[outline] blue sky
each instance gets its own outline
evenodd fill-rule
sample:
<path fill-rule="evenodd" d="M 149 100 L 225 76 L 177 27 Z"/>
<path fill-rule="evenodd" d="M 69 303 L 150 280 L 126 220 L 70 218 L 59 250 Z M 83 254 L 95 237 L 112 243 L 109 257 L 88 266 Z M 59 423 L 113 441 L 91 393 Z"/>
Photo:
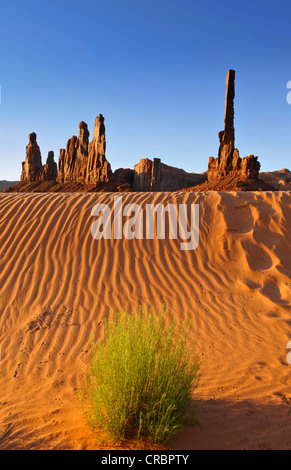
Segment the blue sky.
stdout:
<path fill-rule="evenodd" d="M 250 1 L 138 0 L 52 0 L 45 2 L 32 0 L 12 1 L 1 4 L 0 29 L 0 76 L 1 92 L 0 119 L 0 179 L 19 180 L 29 133 L 36 132 L 44 163 L 49 150 L 53 150 L 58 162 L 59 151 L 73 134 L 77 134 L 79 121 L 87 122 L 92 137 L 95 116 L 102 112 L 105 118 L 107 141 L 107 158 L 114 169 L 121 167 L 132 167 L 142 158 L 161 158 L 163 162 L 193 172 L 206 171 L 209 156 L 218 156 L 218 132 L 223 129 L 226 71 L 231 68 L 236 70 L 235 124 L 236 130 L 236 146 L 242 156 L 253 154 L 258 155 L 263 171 L 291 168 L 291 106 L 287 102 L 287 82 L 291 80 L 291 3 L 286 1 L 254 0 Z"/>

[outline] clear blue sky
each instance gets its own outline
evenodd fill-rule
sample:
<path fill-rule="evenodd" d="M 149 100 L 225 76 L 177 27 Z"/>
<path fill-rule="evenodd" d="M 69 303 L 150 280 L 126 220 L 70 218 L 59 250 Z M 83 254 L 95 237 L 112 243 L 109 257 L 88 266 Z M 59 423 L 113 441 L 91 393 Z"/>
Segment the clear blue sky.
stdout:
<path fill-rule="evenodd" d="M 51 0 L 46 2 L 39 0 L 12 0 L 1 4 L 0 19 L 0 81 L 2 93 L 0 109 L 0 179 L 19 180 L 29 133 L 36 132 L 44 163 L 49 150 L 53 150 L 58 161 L 59 149 L 65 147 L 68 139 L 78 132 L 78 123 L 83 120 L 87 122 L 92 137 L 95 116 L 102 112 L 105 118 L 107 141 L 107 157 L 113 168 L 132 167 L 142 158 L 160 157 L 165 163 L 183 168 L 187 171 L 201 172 L 206 170 L 209 156 L 218 156 L 218 132 L 223 129 L 226 71 L 231 68 L 236 70 L 236 89 L 235 110 L 236 144 L 241 156 L 253 154 L 258 155 L 264 171 L 291 167 L 291 105 L 287 104 L 287 82 L 291 80 L 291 1 L 249 0 L 240 1 L 188 0 Z"/>

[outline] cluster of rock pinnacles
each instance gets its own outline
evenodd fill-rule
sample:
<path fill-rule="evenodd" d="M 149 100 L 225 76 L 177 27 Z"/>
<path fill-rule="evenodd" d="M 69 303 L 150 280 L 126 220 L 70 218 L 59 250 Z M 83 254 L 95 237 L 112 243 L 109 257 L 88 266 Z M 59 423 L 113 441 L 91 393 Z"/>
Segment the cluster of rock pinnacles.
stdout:
<path fill-rule="evenodd" d="M 36 133 L 29 134 L 29 143 L 26 149 L 26 158 L 22 165 L 21 182 L 28 183 L 38 181 L 46 181 L 55 180 L 60 183 L 69 182 L 79 182 L 85 184 L 95 183 L 101 181 L 108 182 L 112 174 L 111 166 L 106 159 L 105 154 L 106 147 L 105 134 L 104 118 L 101 114 L 96 118 L 92 143 L 89 143 L 89 131 L 86 123 L 82 122 L 79 125 L 79 137 L 73 136 L 67 143 L 66 149 L 61 149 L 59 157 L 58 168 L 54 160 L 54 153 L 50 150 L 47 160 L 46 165 L 42 165 L 40 149 L 36 141 Z"/>
<path fill-rule="evenodd" d="M 113 174 L 110 163 L 106 160 L 106 144 L 104 118 L 101 114 L 96 117 L 92 141 L 89 143 L 89 133 L 87 124 L 82 121 L 79 125 L 79 136 L 74 136 L 68 140 L 66 148 L 60 150 L 58 167 L 54 160 L 54 153 L 50 151 L 45 165 L 42 165 L 42 161 L 40 149 L 36 141 L 36 133 L 29 134 L 29 143 L 26 148 L 26 158 L 22 165 L 21 183 L 29 183 L 39 181 L 49 181 L 54 180 L 59 183 L 74 182 L 81 183 L 85 185 L 93 186 L 100 182 L 108 182 L 114 177 L 125 178 L 132 191 L 171 191 L 193 186 L 203 182 L 207 178 L 209 182 L 231 175 L 245 177 L 257 178 L 260 170 L 260 164 L 257 158 L 252 155 L 241 159 L 235 146 L 234 113 L 235 81 L 235 71 L 230 69 L 227 73 L 224 130 L 219 133 L 220 146 L 217 158 L 210 157 L 208 167 L 207 176 L 193 173 L 187 173 L 182 170 L 163 164 L 159 158 L 150 159 L 144 158 L 132 169 L 119 169 Z"/>

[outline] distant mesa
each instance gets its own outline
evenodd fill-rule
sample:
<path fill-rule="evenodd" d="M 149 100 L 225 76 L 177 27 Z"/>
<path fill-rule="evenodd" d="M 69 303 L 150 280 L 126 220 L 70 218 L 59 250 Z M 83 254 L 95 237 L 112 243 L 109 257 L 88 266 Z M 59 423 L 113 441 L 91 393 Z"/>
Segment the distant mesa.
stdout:
<path fill-rule="evenodd" d="M 134 168 L 133 191 L 161 191 L 161 160 L 155 157 L 153 161 L 147 158 L 145 158 L 140 160 L 140 161 Z"/>
<path fill-rule="evenodd" d="M 259 176 L 261 180 L 270 185 L 278 191 L 291 191 L 291 171 L 285 168 L 278 171 L 268 172 L 261 172 Z"/>
<path fill-rule="evenodd" d="M 133 191 L 144 191 L 148 192 L 165 191 L 175 191 L 204 182 L 206 178 L 205 174 L 188 173 L 181 169 L 163 164 L 159 158 L 155 158 L 152 160 L 146 158 L 141 160 L 134 168 L 134 174 L 132 188 Z"/>
<path fill-rule="evenodd" d="M 11 187 L 12 187 L 19 183 L 19 181 L 14 181 L 0 180 L 0 191 L 4 191 Z"/>
<path fill-rule="evenodd" d="M 235 71 L 230 69 L 227 73 L 226 84 L 224 130 L 219 133 L 219 148 L 217 158 L 209 157 L 207 172 L 199 174 L 193 173 L 188 173 L 181 169 L 163 164 L 160 158 L 143 158 L 132 168 L 120 168 L 113 172 L 110 164 L 106 158 L 106 142 L 104 117 L 100 114 L 96 118 L 91 143 L 89 139 L 90 135 L 87 125 L 84 121 L 80 122 L 78 136 L 74 135 L 67 141 L 66 148 L 60 149 L 58 167 L 54 160 L 54 153 L 50 151 L 45 165 L 43 165 L 40 149 L 37 143 L 35 132 L 29 135 L 29 142 L 26 148 L 26 157 L 22 165 L 21 181 L 6 191 L 24 191 L 39 192 L 52 191 L 56 192 L 73 191 L 120 191 L 124 192 L 191 191 L 272 190 L 278 190 L 291 189 L 291 175 L 288 169 L 270 173 L 260 173 L 260 163 L 257 156 L 252 155 L 241 158 L 235 146 L 234 110 L 235 86 Z"/>

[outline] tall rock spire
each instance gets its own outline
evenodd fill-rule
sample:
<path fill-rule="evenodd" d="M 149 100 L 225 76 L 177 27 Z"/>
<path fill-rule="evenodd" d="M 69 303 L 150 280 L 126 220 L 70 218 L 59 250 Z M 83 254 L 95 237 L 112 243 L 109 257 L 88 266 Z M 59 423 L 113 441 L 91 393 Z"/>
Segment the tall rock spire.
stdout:
<path fill-rule="evenodd" d="M 41 152 L 36 140 L 37 136 L 34 132 L 29 135 L 29 142 L 26 148 L 26 156 L 25 160 L 22 164 L 22 168 L 21 181 L 25 183 L 41 180 L 42 164 Z"/>
<path fill-rule="evenodd" d="M 54 160 L 54 152 L 49 150 L 48 155 L 46 162 L 46 166 L 45 164 L 42 171 L 43 175 L 43 180 L 46 181 L 52 180 L 56 180 L 58 171 L 57 170 L 57 165 L 55 161 Z"/>
<path fill-rule="evenodd" d="M 219 162 L 219 168 L 225 168 L 231 166 L 234 149 L 235 140 L 234 121 L 234 108 L 235 86 L 235 71 L 230 69 L 227 73 L 226 84 L 225 112 L 224 127 L 224 131 L 219 132 L 219 138 L 220 144 L 218 156 Z"/>
<path fill-rule="evenodd" d="M 227 72 L 226 83 L 225 113 L 224 124 L 224 130 L 218 133 L 220 143 L 218 155 L 218 158 L 210 157 L 208 167 L 207 177 L 209 182 L 221 178 L 223 178 L 230 174 L 235 177 L 248 177 L 257 178 L 260 170 L 260 163 L 258 162 L 258 158 L 253 155 L 241 159 L 238 151 L 235 147 L 234 111 L 235 85 L 235 70 L 230 70 Z"/>
<path fill-rule="evenodd" d="M 105 155 L 106 149 L 105 128 L 104 121 L 104 117 L 100 114 L 96 117 L 94 130 L 93 135 L 93 139 L 89 146 L 89 151 L 87 168 L 87 172 L 85 182 L 88 184 L 94 184 L 98 182 L 108 182 L 112 174 L 111 165 L 106 159 Z"/>
<path fill-rule="evenodd" d="M 82 183 L 84 183 L 86 177 L 88 160 L 89 136 L 89 132 L 87 124 L 83 120 L 79 125 L 79 135 L 78 139 L 76 143 L 76 156 L 74 172 L 75 177 L 75 181 Z"/>

